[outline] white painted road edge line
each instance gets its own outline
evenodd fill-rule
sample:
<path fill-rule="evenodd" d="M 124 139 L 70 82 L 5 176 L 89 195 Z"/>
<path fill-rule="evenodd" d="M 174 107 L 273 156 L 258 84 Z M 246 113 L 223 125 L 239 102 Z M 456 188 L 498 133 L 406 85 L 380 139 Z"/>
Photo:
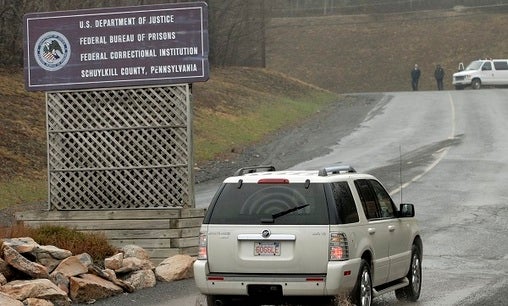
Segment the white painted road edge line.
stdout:
<path fill-rule="evenodd" d="M 400 186 L 388 193 L 392 196 L 407 187 L 421 178 L 429 172 L 445 157 L 448 152 L 450 147 L 446 147 L 435 152 L 440 153 L 439 157 L 431 164 L 420 174 L 414 177 Z M 448 93 L 449 101 L 451 112 L 451 133 L 448 139 L 454 139 L 455 135 L 456 125 L 455 123 L 456 119 L 455 108 L 453 99 L 450 93 Z"/>

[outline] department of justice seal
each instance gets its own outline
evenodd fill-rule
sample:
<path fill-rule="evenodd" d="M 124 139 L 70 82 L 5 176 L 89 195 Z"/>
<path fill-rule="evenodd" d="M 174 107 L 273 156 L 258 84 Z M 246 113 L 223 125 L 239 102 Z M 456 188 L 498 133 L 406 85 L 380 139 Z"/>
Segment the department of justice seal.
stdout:
<path fill-rule="evenodd" d="M 49 31 L 40 36 L 35 45 L 34 53 L 36 61 L 40 67 L 48 71 L 55 71 L 64 67 L 70 58 L 71 52 L 70 43 L 64 35 L 55 31 Z"/>

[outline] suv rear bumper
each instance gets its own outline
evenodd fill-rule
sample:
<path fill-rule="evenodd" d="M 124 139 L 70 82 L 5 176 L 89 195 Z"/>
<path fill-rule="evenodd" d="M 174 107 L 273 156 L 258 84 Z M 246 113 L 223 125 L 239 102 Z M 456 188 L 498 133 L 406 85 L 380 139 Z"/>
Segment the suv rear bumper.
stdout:
<path fill-rule="evenodd" d="M 197 288 L 204 294 L 211 295 L 249 295 L 248 290 L 248 285 L 273 285 L 282 287 L 282 296 L 334 296 L 343 292 L 350 292 L 354 287 L 357 277 L 360 264 L 360 259 L 329 262 L 327 268 L 327 274 L 300 275 L 274 274 L 267 275 L 243 274 L 211 274 L 208 268 L 208 264 L 206 260 L 196 260 L 194 264 L 194 277 Z"/>

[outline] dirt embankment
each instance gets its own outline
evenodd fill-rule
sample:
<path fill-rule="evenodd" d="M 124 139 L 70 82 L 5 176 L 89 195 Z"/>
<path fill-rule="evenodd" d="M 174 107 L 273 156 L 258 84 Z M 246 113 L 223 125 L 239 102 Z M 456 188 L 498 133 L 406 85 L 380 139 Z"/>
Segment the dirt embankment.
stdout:
<path fill-rule="evenodd" d="M 379 101 L 384 96 L 381 94 L 363 94 L 359 95 L 345 95 L 322 111 L 306 119 L 305 121 L 278 131 L 268 137 L 260 143 L 246 147 L 240 151 L 228 154 L 227 158 L 208 162 L 196 171 L 196 182 L 200 183 L 211 180 L 220 180 L 233 174 L 238 168 L 256 165 L 273 165 L 277 169 L 285 169 L 316 156 L 320 156 L 329 152 L 331 146 L 335 145 L 337 140 L 353 131 L 365 118 L 369 112 Z M 322 133 L 324 129 L 328 133 Z"/>

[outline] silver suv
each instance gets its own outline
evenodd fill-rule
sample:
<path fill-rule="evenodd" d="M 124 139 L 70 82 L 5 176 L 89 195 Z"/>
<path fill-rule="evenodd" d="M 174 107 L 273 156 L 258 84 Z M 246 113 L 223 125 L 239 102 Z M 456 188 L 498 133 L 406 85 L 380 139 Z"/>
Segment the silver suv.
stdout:
<path fill-rule="evenodd" d="M 412 204 L 401 204 L 398 209 L 380 182 L 373 175 L 359 174 L 350 166 L 336 166 L 313 171 L 277 171 L 271 166 L 259 166 L 239 169 L 234 176 L 226 179 L 216 193 L 207 211 L 201 227 L 198 259 L 194 264 L 194 276 L 197 287 L 207 298 L 207 305 L 271 304 L 290 303 L 320 305 L 334 305 L 347 299 L 358 305 L 370 305 L 375 296 L 394 290 L 398 299 L 415 301 L 419 298 L 421 285 L 422 242 Z"/>

